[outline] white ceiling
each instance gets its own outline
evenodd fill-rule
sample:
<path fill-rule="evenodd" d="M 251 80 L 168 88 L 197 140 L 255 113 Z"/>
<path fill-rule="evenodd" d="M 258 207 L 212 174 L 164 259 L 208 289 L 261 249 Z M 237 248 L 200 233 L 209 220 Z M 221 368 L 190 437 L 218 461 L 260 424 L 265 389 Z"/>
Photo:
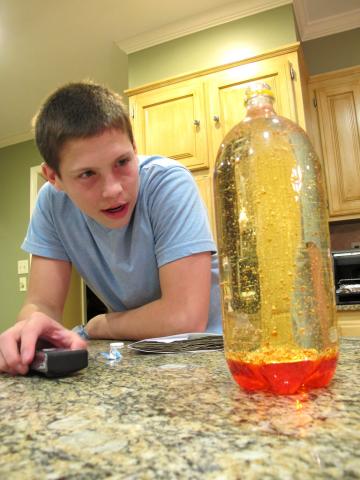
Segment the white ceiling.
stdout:
<path fill-rule="evenodd" d="M 294 8 L 297 21 L 302 41 L 304 41 L 317 38 L 360 27 L 360 0 L 293 0 Z"/>
<path fill-rule="evenodd" d="M 43 97 L 60 83 L 72 80 L 74 76 L 80 79 L 96 62 L 97 68 L 106 68 L 110 49 L 120 47 L 124 52 L 129 53 L 178 37 L 292 2 L 289 0 L 183 0 L 179 1 L 157 0 L 0 0 L 0 147 L 31 138 L 29 123 Z M 360 23 L 360 0 L 293 0 L 300 33 L 303 41 L 359 27 Z"/>

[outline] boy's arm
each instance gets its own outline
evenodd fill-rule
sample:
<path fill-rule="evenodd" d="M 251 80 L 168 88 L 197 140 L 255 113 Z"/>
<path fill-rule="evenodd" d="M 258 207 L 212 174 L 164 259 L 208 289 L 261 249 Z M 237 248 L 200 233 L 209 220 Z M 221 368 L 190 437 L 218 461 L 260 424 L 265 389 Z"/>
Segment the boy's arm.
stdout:
<path fill-rule="evenodd" d="M 28 289 L 25 302 L 17 318 L 17 322 L 28 318 L 34 312 L 42 312 L 61 323 L 62 314 L 66 298 L 70 283 L 72 263 L 65 261 L 42 257 L 34 255 L 32 257 Z"/>
<path fill-rule="evenodd" d="M 138 308 L 124 312 L 103 314 L 95 317 L 88 323 L 86 329 L 91 338 L 126 339 L 140 339 L 187 332 L 204 331 L 208 321 L 211 281 L 211 252 L 202 252 L 174 261 L 163 266 L 159 269 L 160 283 L 162 294 L 161 298 Z"/>
<path fill-rule="evenodd" d="M 33 255 L 32 259 L 29 286 L 25 302 L 18 316 L 17 323 L 12 327 L 0 335 L 0 372 L 5 372 L 13 374 L 19 373 L 24 374 L 28 372 L 28 366 L 33 359 L 36 341 L 40 338 L 50 341 L 56 346 L 70 348 L 84 348 L 87 344 L 74 333 L 64 328 L 60 323 L 64 305 L 70 282 L 71 272 L 71 266 L 69 262 L 45 258 Z"/>

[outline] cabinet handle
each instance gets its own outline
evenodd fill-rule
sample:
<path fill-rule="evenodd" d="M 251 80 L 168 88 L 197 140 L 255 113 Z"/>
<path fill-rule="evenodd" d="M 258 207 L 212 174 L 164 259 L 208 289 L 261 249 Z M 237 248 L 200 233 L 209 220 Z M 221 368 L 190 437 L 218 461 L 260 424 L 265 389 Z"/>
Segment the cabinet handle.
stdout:
<path fill-rule="evenodd" d="M 195 119 L 193 122 L 194 125 L 198 127 L 199 125 L 200 127 L 200 120 Z"/>
<path fill-rule="evenodd" d="M 215 123 L 219 122 L 220 119 L 218 115 L 214 115 L 213 118 L 214 122 L 217 122 Z"/>
<path fill-rule="evenodd" d="M 290 72 L 290 76 L 292 80 L 295 80 L 296 78 L 296 72 L 292 64 L 290 63 L 289 62 Z"/>

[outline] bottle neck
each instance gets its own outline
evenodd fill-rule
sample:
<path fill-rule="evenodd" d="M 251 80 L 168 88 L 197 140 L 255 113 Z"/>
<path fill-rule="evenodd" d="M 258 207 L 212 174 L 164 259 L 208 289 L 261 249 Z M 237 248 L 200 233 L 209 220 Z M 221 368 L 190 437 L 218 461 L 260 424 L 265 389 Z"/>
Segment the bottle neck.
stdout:
<path fill-rule="evenodd" d="M 252 98 L 251 98 L 246 101 L 246 116 L 254 118 L 255 117 L 271 117 L 276 115 L 273 105 L 274 100 L 270 96 L 264 95 L 258 95 Z"/>

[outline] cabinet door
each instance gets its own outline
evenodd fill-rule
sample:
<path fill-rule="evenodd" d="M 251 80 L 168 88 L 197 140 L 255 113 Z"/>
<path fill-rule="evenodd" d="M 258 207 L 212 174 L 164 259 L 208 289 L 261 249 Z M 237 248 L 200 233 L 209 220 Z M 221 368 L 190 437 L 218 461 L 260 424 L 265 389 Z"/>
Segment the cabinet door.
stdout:
<path fill-rule="evenodd" d="M 209 100 L 209 113 L 211 124 L 210 128 L 212 141 L 212 149 L 211 156 L 213 160 L 216 157 L 217 151 L 222 140 L 232 127 L 241 121 L 245 117 L 244 94 L 246 89 L 250 83 L 254 82 L 263 81 L 269 84 L 275 96 L 275 108 L 278 114 L 283 115 L 298 122 L 297 114 L 298 109 L 295 101 L 294 88 L 290 74 L 290 63 L 287 56 L 282 56 L 284 57 L 268 59 L 232 68 L 213 75 L 207 86 L 207 96 Z"/>
<path fill-rule="evenodd" d="M 329 212 L 331 217 L 359 215 L 360 211 L 360 79 L 354 79 L 347 82 L 342 81 L 339 85 L 326 86 L 316 90 L 319 126 L 329 201 Z"/>
<path fill-rule="evenodd" d="M 207 207 L 209 220 L 212 231 L 215 237 L 215 218 L 213 204 L 213 195 L 212 178 L 211 173 L 194 172 L 193 176 L 197 184 L 200 194 L 205 205 Z"/>
<path fill-rule="evenodd" d="M 139 154 L 160 154 L 178 160 L 191 170 L 196 170 L 208 168 L 208 162 L 207 139 L 204 110 L 204 97 L 201 81 L 191 80 L 174 85 L 163 87 L 131 97 L 130 102 L 130 107 L 133 114 L 133 126 Z"/>

